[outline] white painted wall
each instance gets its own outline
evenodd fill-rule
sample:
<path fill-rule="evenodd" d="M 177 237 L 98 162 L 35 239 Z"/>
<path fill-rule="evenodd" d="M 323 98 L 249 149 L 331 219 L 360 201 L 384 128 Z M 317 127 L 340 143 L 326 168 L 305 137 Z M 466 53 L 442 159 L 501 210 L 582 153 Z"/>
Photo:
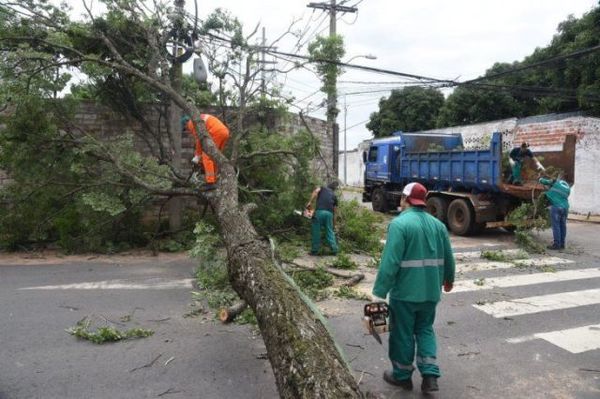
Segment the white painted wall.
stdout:
<path fill-rule="evenodd" d="M 571 213 L 600 215 L 600 118 L 581 118 L 579 125 L 579 129 L 584 135 L 582 139 L 577 142 L 575 156 L 575 183 L 572 189 L 570 199 Z"/>

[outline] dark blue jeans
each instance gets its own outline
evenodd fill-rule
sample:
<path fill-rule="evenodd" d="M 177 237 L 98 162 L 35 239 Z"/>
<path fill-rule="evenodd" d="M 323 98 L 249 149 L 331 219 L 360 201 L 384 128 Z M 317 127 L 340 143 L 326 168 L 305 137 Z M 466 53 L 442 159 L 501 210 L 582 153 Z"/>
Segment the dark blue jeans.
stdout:
<path fill-rule="evenodd" d="M 550 211 L 552 230 L 553 234 L 554 246 L 561 248 L 565 248 L 566 229 L 567 209 L 555 206 L 551 206 Z"/>

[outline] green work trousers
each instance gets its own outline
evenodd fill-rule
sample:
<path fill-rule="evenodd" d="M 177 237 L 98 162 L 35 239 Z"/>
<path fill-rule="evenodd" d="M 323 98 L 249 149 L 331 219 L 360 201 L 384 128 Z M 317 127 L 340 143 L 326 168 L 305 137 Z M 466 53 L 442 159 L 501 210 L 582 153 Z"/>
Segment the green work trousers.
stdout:
<path fill-rule="evenodd" d="M 311 253 L 316 254 L 319 252 L 321 244 L 321 232 L 324 227 L 326 241 L 334 254 L 337 254 L 338 248 L 333 227 L 333 213 L 326 210 L 316 210 L 312 219 L 312 236 Z"/>
<path fill-rule="evenodd" d="M 512 182 L 513 184 L 518 183 L 522 183 L 521 171 L 522 167 L 522 161 L 515 161 L 515 162 L 512 168 Z"/>
<path fill-rule="evenodd" d="M 437 302 L 409 302 L 397 300 L 390 298 L 389 304 L 390 312 L 390 323 L 391 329 L 389 339 L 389 356 L 393 366 L 393 375 L 395 379 L 400 380 L 410 379 L 414 370 L 415 344 L 417 356 L 417 366 L 421 375 L 440 377 L 440 371 L 436 361 L 436 340 L 433 326 Z"/>

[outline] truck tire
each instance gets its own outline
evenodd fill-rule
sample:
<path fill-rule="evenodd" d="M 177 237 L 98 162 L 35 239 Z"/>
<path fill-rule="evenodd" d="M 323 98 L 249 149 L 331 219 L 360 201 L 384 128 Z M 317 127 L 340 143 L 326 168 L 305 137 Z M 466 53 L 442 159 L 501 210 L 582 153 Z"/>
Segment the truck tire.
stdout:
<path fill-rule="evenodd" d="M 441 197 L 430 197 L 426 203 L 427 211 L 434 216 L 439 220 L 444 223 L 448 222 L 447 221 L 448 202 L 445 198 Z"/>
<path fill-rule="evenodd" d="M 475 217 L 473 209 L 467 201 L 463 199 L 455 199 L 450 204 L 448 208 L 448 225 L 451 231 L 456 235 L 465 236 L 471 233 L 474 225 Z"/>
<path fill-rule="evenodd" d="M 384 213 L 388 211 L 388 204 L 387 200 L 385 196 L 385 192 L 383 188 L 375 188 L 372 193 L 372 207 L 374 211 L 380 212 Z"/>

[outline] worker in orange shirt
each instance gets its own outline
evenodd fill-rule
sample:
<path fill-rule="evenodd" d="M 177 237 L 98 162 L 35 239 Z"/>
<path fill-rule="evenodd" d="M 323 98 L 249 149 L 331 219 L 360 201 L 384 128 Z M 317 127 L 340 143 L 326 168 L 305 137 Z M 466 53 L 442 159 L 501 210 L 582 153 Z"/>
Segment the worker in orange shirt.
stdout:
<path fill-rule="evenodd" d="M 182 122 L 184 129 L 194 137 L 195 143 L 195 150 L 192 162 L 198 165 L 201 159 L 204 170 L 206 184 L 202 187 L 206 190 L 214 189 L 217 178 L 217 173 L 216 166 L 212 158 L 202 151 L 201 142 L 194 124 L 190 117 L 184 116 Z M 230 136 L 229 129 L 215 116 L 207 114 L 200 114 L 200 117 L 204 123 L 208 133 L 212 139 L 219 151 L 223 150 Z"/>

